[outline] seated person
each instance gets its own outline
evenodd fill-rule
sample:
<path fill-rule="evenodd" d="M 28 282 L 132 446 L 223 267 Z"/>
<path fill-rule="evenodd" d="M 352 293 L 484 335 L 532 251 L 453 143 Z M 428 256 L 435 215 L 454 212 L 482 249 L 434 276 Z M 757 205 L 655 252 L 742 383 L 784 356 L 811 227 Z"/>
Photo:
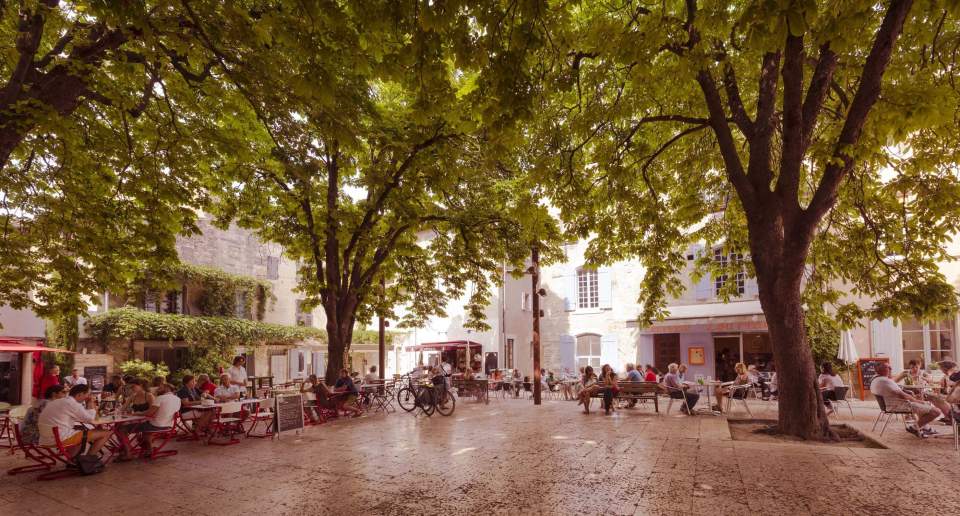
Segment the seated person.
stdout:
<path fill-rule="evenodd" d="M 217 387 L 216 383 L 212 382 L 209 375 L 205 374 L 200 374 L 197 378 L 197 387 L 200 392 L 202 396 L 213 398 L 215 391 Z"/>
<path fill-rule="evenodd" d="M 220 376 L 220 385 L 215 389 L 214 394 L 215 399 L 220 402 L 234 401 L 240 399 L 242 393 L 240 387 L 231 381 L 230 376 L 225 373 Z"/>
<path fill-rule="evenodd" d="M 153 379 L 148 390 L 151 394 L 158 395 L 158 392 L 157 392 L 162 385 L 166 384 L 166 379 L 162 376 L 158 376 L 153 378 Z"/>
<path fill-rule="evenodd" d="M 895 383 L 902 383 L 906 385 L 919 385 L 921 386 L 930 383 L 932 377 L 931 377 L 930 373 L 922 369 L 920 361 L 916 360 L 910 360 L 908 363 L 908 369 L 896 375 L 893 379 Z"/>
<path fill-rule="evenodd" d="M 837 401 L 836 393 L 834 389 L 845 386 L 841 378 L 834 373 L 832 362 L 826 361 L 821 364 L 821 373 L 818 378 L 818 383 L 828 415 L 834 413 L 832 401 Z"/>
<path fill-rule="evenodd" d="M 155 398 L 153 394 L 148 391 L 148 382 L 144 379 L 138 378 L 124 384 L 130 387 L 129 393 L 124 399 L 122 410 L 125 413 L 139 413 L 148 410 Z"/>
<path fill-rule="evenodd" d="M 747 374 L 747 368 L 744 363 L 740 362 L 735 364 L 735 370 L 737 375 L 734 381 L 715 386 L 715 392 L 717 403 L 713 408 L 714 411 L 723 412 L 723 401 L 725 397 L 736 391 L 739 386 L 750 384 L 749 378 Z"/>
<path fill-rule="evenodd" d="M 578 405 L 583 405 L 585 413 L 589 413 L 589 405 L 592 397 L 600 388 L 597 377 L 593 370 L 592 366 L 585 366 L 584 373 L 581 381 L 582 385 L 579 395 Z"/>
<path fill-rule="evenodd" d="M 626 371 L 626 381 L 635 382 L 640 382 L 644 381 L 643 375 L 638 371 L 633 363 L 627 363 L 625 367 Z"/>
<path fill-rule="evenodd" d="M 97 411 L 95 399 L 91 396 L 89 386 L 85 384 L 72 386 L 67 396 L 49 401 L 41 412 L 38 422 L 40 445 L 45 446 L 52 446 L 56 444 L 53 432 L 54 427 L 58 432 L 62 443 L 66 448 L 77 447 L 82 443 L 82 431 L 74 428 L 79 425 L 92 423 L 96 418 Z M 112 434 L 111 430 L 92 429 L 87 431 L 87 442 L 92 444 L 87 454 L 96 456 Z M 83 450 L 77 450 L 75 454 L 83 453 Z"/>
<path fill-rule="evenodd" d="M 207 429 L 214 415 L 214 410 L 190 410 L 190 407 L 195 407 L 202 404 L 202 395 L 200 391 L 197 387 L 197 381 L 195 377 L 191 375 L 185 375 L 182 380 L 182 385 L 176 394 L 181 400 L 181 418 L 186 421 L 192 421 L 194 432 L 202 432 Z"/>
<path fill-rule="evenodd" d="M 658 372 L 652 365 L 648 364 L 645 367 L 644 381 L 651 382 L 658 382 Z"/>
<path fill-rule="evenodd" d="M 335 392 L 345 393 L 340 408 L 345 411 L 352 413 L 354 417 L 361 415 L 362 411 L 356 406 L 356 402 L 359 392 L 347 369 L 341 369 L 339 377 L 334 387 Z"/>
<path fill-rule="evenodd" d="M 687 379 L 686 375 L 688 370 L 688 366 L 682 362 L 678 367 L 677 376 L 681 382 L 685 382 Z"/>
<path fill-rule="evenodd" d="M 905 391 L 892 379 L 890 367 L 887 363 L 879 363 L 876 368 L 877 376 L 871 381 L 870 390 L 875 396 L 883 397 L 884 403 L 888 410 L 907 408 L 917 416 L 916 424 L 912 424 L 907 427 L 907 431 L 923 439 L 937 432 L 929 427 L 929 423 L 937 419 L 941 413 L 933 404 L 924 401 Z"/>
<path fill-rule="evenodd" d="M 141 436 L 141 446 L 147 456 L 151 453 L 153 440 L 157 433 L 169 430 L 173 427 L 176 414 L 180 411 L 182 405 L 181 399 L 174 394 L 173 387 L 167 384 L 162 384 L 157 387 L 157 394 L 148 409 L 139 414 L 148 418 L 147 421 L 129 427 L 129 432 L 139 432 Z M 128 439 L 124 444 L 124 449 L 121 453 L 121 459 L 129 458 L 133 452 Z"/>
<path fill-rule="evenodd" d="M 939 362 L 939 368 L 943 375 L 940 384 L 940 393 L 945 395 L 949 394 L 957 383 L 953 378 L 958 371 L 956 363 L 950 360 L 946 360 Z M 960 379 L 960 375 L 957 375 L 959 381 Z"/>
<path fill-rule="evenodd" d="M 47 388 L 44 394 L 44 399 L 35 401 L 31 407 L 26 413 L 24 418 L 20 425 L 21 438 L 24 444 L 37 444 L 39 441 L 39 433 L 38 424 L 40 416 L 44 408 L 50 401 L 63 398 L 67 396 L 65 388 L 61 385 L 55 385 Z"/>
<path fill-rule="evenodd" d="M 115 395 L 120 394 L 124 384 L 122 377 L 119 375 L 113 375 L 110 382 L 105 385 L 102 390 L 105 393 L 110 393 Z"/>
<path fill-rule="evenodd" d="M 680 407 L 682 412 L 688 415 L 693 415 L 692 411 L 699 399 L 699 393 L 693 391 L 690 385 L 681 381 L 678 372 L 679 368 L 677 364 L 673 363 L 668 365 L 668 372 L 664 377 L 663 384 L 668 390 L 670 397 L 674 399 L 686 399 L 686 404 Z"/>
<path fill-rule="evenodd" d="M 319 421 L 319 412 L 317 408 L 317 399 L 316 390 L 320 382 L 315 374 L 311 374 L 301 385 L 301 392 L 304 397 L 304 408 L 307 415 L 310 420 L 315 423 Z"/>
<path fill-rule="evenodd" d="M 363 379 L 364 383 L 371 383 L 378 382 L 380 379 L 377 373 L 377 366 L 371 366 L 368 373 L 365 374 Z"/>

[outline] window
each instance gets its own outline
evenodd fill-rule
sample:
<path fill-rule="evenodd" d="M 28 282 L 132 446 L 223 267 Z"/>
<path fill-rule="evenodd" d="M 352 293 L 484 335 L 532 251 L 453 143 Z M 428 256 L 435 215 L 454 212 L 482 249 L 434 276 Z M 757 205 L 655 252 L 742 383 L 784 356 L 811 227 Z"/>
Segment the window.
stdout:
<path fill-rule="evenodd" d="M 577 299 L 579 308 L 599 308 L 599 288 L 598 275 L 596 270 L 586 269 L 582 268 L 577 271 L 577 287 L 578 294 Z"/>
<path fill-rule="evenodd" d="M 902 321 L 903 363 L 907 364 L 911 360 L 916 360 L 923 364 L 928 364 L 955 357 L 954 342 L 955 322 L 951 319 L 924 323 L 914 319 Z"/>
<path fill-rule="evenodd" d="M 165 293 L 163 308 L 163 312 L 169 314 L 182 314 L 181 292 L 177 291 L 169 291 Z"/>
<path fill-rule="evenodd" d="M 521 302 L 521 310 L 526 311 L 531 311 L 531 297 L 529 293 L 522 293 Z"/>
<path fill-rule="evenodd" d="M 313 315 L 311 311 L 306 311 L 304 307 L 305 300 L 296 300 L 295 311 L 295 322 L 297 326 L 313 326 L 313 322 L 312 319 Z"/>
<path fill-rule="evenodd" d="M 507 338 L 505 346 L 505 367 L 508 369 L 514 369 L 514 342 L 515 342 L 513 338 Z"/>
<path fill-rule="evenodd" d="M 246 296 L 244 292 L 235 292 L 235 311 L 234 315 L 238 318 L 247 318 Z"/>
<path fill-rule="evenodd" d="M 577 368 L 591 366 L 595 369 L 601 367 L 601 340 L 599 335 L 595 334 L 580 335 L 576 339 L 576 364 Z"/>
<path fill-rule="evenodd" d="M 280 257 L 268 256 L 266 258 L 266 279 L 271 280 L 279 280 L 279 269 Z"/>
<path fill-rule="evenodd" d="M 743 255 L 739 253 L 734 253 L 724 254 L 721 248 L 714 249 L 714 260 L 720 268 L 734 267 L 740 269 L 731 280 L 727 274 L 722 274 L 714 278 L 714 289 L 715 295 L 719 296 L 728 281 L 736 281 L 735 292 L 740 295 L 745 294 L 745 287 L 746 273 L 743 269 Z"/>

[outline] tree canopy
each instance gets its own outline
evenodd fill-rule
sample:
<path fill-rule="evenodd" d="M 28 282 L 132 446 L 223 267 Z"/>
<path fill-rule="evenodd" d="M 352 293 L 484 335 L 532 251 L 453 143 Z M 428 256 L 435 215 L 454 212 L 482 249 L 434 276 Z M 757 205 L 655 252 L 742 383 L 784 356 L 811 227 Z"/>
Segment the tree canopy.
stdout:
<path fill-rule="evenodd" d="M 211 134 L 221 148 L 211 165 L 217 172 L 217 182 L 211 185 L 221 222 L 233 220 L 284 246 L 285 253 L 301 262 L 301 288 L 312 302 L 324 307 L 330 344 L 329 376 L 338 370 L 343 351 L 349 347 L 354 325 L 376 313 L 392 316 L 395 305 L 408 305 L 408 324 L 442 312 L 447 300 L 469 292 L 470 323 L 481 327 L 490 284 L 506 264 L 521 270 L 533 244 L 554 242 L 558 232 L 541 201 L 538 189 L 526 181 L 511 143 L 518 138 L 511 122 L 528 108 L 532 85 L 525 71 L 526 48 L 539 46 L 532 14 L 514 6 L 505 11 L 487 2 L 442 3 L 407 6 L 386 2 L 301 4 L 265 3 L 255 10 L 224 8 L 216 24 L 197 23 L 205 49 L 217 57 L 224 80 L 208 92 L 220 100 L 218 130 Z M 213 13 L 194 12 L 198 18 L 215 19 Z"/>
<path fill-rule="evenodd" d="M 123 284 L 142 263 L 158 264 L 175 260 L 175 235 L 194 230 L 195 209 L 203 200 L 197 156 L 204 153 L 204 143 L 192 131 L 202 120 L 199 98 L 191 86 L 209 77 L 213 63 L 193 51 L 192 31 L 176 2 L 104 2 L 39 0 L 0 3 L 0 148 L 0 302 L 32 309 L 42 314 L 82 311 L 86 307 L 82 296 Z"/>

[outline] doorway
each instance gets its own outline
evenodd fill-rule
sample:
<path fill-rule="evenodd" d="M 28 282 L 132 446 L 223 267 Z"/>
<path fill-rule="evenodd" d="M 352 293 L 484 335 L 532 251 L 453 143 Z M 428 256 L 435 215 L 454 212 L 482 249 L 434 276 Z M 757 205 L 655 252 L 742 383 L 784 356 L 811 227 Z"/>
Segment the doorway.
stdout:
<path fill-rule="evenodd" d="M 714 336 L 715 362 L 715 377 L 721 381 L 733 381 L 736 377 L 735 367 L 736 363 L 740 361 L 740 335 L 734 335 L 732 336 Z"/>
<path fill-rule="evenodd" d="M 666 374 L 667 370 L 667 366 L 671 363 L 675 363 L 679 364 L 681 361 L 679 334 L 656 334 L 654 337 L 654 367 L 658 370 L 660 374 Z"/>

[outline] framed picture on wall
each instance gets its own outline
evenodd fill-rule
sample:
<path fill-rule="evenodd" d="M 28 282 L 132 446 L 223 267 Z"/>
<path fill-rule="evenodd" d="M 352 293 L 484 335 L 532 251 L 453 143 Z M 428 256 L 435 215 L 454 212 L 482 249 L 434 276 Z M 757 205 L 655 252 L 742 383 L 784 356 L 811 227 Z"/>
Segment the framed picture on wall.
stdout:
<path fill-rule="evenodd" d="M 688 363 L 691 365 L 705 365 L 705 347 L 689 347 L 688 350 Z"/>

